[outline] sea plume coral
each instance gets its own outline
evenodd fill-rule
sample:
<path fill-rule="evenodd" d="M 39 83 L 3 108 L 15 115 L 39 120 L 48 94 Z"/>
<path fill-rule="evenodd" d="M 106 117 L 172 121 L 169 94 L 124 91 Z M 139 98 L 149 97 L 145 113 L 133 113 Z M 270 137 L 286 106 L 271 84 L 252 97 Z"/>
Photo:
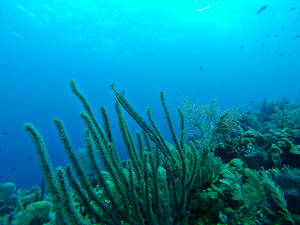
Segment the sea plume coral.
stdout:
<path fill-rule="evenodd" d="M 104 108 L 100 109 L 104 130 L 97 120 L 87 101 L 75 85 L 74 81 L 70 81 L 70 86 L 73 93 L 81 100 L 86 112 L 79 114 L 86 125 L 85 135 L 86 149 L 96 181 L 92 182 L 75 151 L 63 123 L 59 118 L 55 118 L 54 122 L 70 161 L 70 165 L 53 170 L 43 139 L 36 128 L 30 123 L 25 124 L 25 129 L 29 134 L 34 142 L 44 176 L 48 186 L 56 212 L 56 224 L 84 225 L 93 224 L 128 224 L 132 225 L 152 224 L 171 225 L 188 223 L 189 219 L 188 205 L 194 190 L 210 185 L 217 179 L 222 167 L 221 160 L 217 158 L 207 149 L 203 149 L 196 143 L 185 144 L 185 131 L 183 114 L 179 109 L 180 127 L 180 135 L 177 139 L 162 91 L 160 95 L 161 101 L 171 134 L 173 144 L 168 143 L 163 136 L 155 122 L 149 109 L 147 111 L 149 123 L 144 120 L 129 104 L 124 97 L 115 87 L 111 86 L 117 100 L 115 104 L 121 132 L 129 157 L 128 161 L 122 162 L 118 156 L 114 139 L 110 128 L 108 116 Z M 121 110 L 121 105 L 141 128 L 143 132 L 136 135 L 137 145 Z M 101 170 L 99 157 L 104 166 L 105 170 Z"/>

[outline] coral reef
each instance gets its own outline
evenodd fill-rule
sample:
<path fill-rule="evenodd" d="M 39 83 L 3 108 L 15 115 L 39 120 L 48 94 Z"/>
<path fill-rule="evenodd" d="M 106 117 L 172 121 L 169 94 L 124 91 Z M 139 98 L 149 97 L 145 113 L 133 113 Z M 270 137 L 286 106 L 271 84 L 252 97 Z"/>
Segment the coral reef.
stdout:
<path fill-rule="evenodd" d="M 54 169 L 42 136 L 32 124 L 26 122 L 25 129 L 33 141 L 49 193 L 44 195 L 44 186 L 29 190 L 17 190 L 13 183 L 0 184 L 0 223 L 18 225 L 48 224 L 59 225 L 119 224 L 138 225 L 160 225 L 245 224 L 249 225 L 272 224 L 284 225 L 300 224 L 300 160 L 300 106 L 284 100 L 279 102 L 265 102 L 255 111 L 244 111 L 240 109 L 230 109 L 222 112 L 218 109 L 215 100 L 208 105 L 195 105 L 188 101 L 183 102 L 182 110 L 178 110 L 179 132 L 175 131 L 162 91 L 160 95 L 160 99 L 171 137 L 171 141 L 166 140 L 152 116 L 150 109 L 147 109 L 147 121 L 139 115 L 115 87 L 111 86 L 116 98 L 115 107 L 120 129 L 129 160 L 123 161 L 119 157 L 116 142 L 112 134 L 109 117 L 104 107 L 100 108 L 101 120 L 98 120 L 84 96 L 71 80 L 70 85 L 72 91 L 81 102 L 86 111 L 79 114 L 86 127 L 84 132 L 85 148 L 75 151 L 63 122 L 58 118 L 54 118 L 54 123 L 70 162 L 69 164 Z M 142 130 L 133 135 L 123 114 L 124 109 L 133 119 Z"/>
<path fill-rule="evenodd" d="M 0 224 L 9 225 L 27 225 L 42 224 L 46 224 L 52 220 L 51 218 L 54 212 L 52 210 L 52 203 L 49 201 L 43 201 L 44 186 L 31 188 L 27 190 L 18 189 L 14 183 L 8 182 L 9 183 L 1 184 L 2 190 L 6 189 L 5 193 L 7 193 L 1 197 L 6 196 L 0 203 Z"/>

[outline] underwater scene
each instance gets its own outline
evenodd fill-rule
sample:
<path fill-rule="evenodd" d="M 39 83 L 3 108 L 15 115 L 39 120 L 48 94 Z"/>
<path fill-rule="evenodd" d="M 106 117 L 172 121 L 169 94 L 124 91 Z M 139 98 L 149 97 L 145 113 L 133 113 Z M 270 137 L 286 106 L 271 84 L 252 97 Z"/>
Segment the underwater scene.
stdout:
<path fill-rule="evenodd" d="M 0 225 L 233 225 L 300 225 L 300 0 L 254 0 L 250 1 L 224 0 L 63 0 L 0 0 Z"/>

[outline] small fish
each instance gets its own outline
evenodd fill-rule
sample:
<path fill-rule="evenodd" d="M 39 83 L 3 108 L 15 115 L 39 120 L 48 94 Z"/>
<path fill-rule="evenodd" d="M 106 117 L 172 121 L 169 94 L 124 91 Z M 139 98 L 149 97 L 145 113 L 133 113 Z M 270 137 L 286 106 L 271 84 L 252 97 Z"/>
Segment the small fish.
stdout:
<path fill-rule="evenodd" d="M 3 131 L 2 133 L 5 137 L 6 136 L 8 135 L 7 131 Z"/>
<path fill-rule="evenodd" d="M 199 68 L 202 73 L 204 70 L 202 66 L 199 67 Z"/>
<path fill-rule="evenodd" d="M 203 8 L 198 9 L 195 11 L 200 12 L 201 12 L 210 8 L 212 7 L 209 5 Z"/>
<path fill-rule="evenodd" d="M 296 36 L 294 37 L 296 38 L 300 38 L 300 34 Z"/>
<path fill-rule="evenodd" d="M 257 14 L 259 14 L 263 11 L 267 9 L 268 5 L 265 5 L 261 7 L 257 12 Z"/>
<path fill-rule="evenodd" d="M 244 49 L 244 45 L 242 43 L 240 46 L 240 50 L 243 51 Z"/>
<path fill-rule="evenodd" d="M 296 8 L 297 7 L 292 7 L 288 10 L 290 11 L 294 11 Z"/>
<path fill-rule="evenodd" d="M 4 149 L 0 148 L 0 152 L 4 151 L 2 150 Z"/>
<path fill-rule="evenodd" d="M 272 36 L 276 38 L 280 35 L 275 34 L 275 35 Z"/>
<path fill-rule="evenodd" d="M 27 159 L 30 160 L 34 157 L 31 156 L 28 156 Z"/>

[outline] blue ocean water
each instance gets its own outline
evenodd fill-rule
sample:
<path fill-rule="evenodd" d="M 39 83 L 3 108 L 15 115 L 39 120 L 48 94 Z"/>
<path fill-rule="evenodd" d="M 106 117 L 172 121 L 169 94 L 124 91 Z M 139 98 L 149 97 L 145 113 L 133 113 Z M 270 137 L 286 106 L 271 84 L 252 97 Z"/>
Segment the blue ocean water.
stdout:
<path fill-rule="evenodd" d="M 270 100 L 285 98 L 296 100 L 300 98 L 300 2 L 296 0 L 256 0 L 250 1 L 218 0 L 173 0 L 129 1 L 73 0 L 60 1 L 56 0 L 1 0 L 0 5 L 0 96 L 1 100 L 0 121 L 0 182 L 12 181 L 23 187 L 39 184 L 42 176 L 31 140 L 23 129 L 24 122 L 31 121 L 40 131 L 44 138 L 54 165 L 66 164 L 66 157 L 52 121 L 53 117 L 58 116 L 63 120 L 76 149 L 84 147 L 83 136 L 84 127 L 79 117 L 82 106 L 69 90 L 68 81 L 73 78 L 97 112 L 101 104 L 107 108 L 115 128 L 116 140 L 119 135 L 113 102 L 114 96 L 108 85 L 113 83 L 121 90 L 125 90 L 125 96 L 137 111 L 145 115 L 145 108 L 149 106 L 158 122 L 163 121 L 159 99 L 159 91 L 164 90 L 169 108 L 175 118 L 176 110 L 186 98 L 206 104 L 212 99 L 216 99 L 220 107 L 250 107 L 266 98 Z M 121 149 L 120 155 L 126 157 Z M 263 6 L 268 6 L 259 13 Z"/>

